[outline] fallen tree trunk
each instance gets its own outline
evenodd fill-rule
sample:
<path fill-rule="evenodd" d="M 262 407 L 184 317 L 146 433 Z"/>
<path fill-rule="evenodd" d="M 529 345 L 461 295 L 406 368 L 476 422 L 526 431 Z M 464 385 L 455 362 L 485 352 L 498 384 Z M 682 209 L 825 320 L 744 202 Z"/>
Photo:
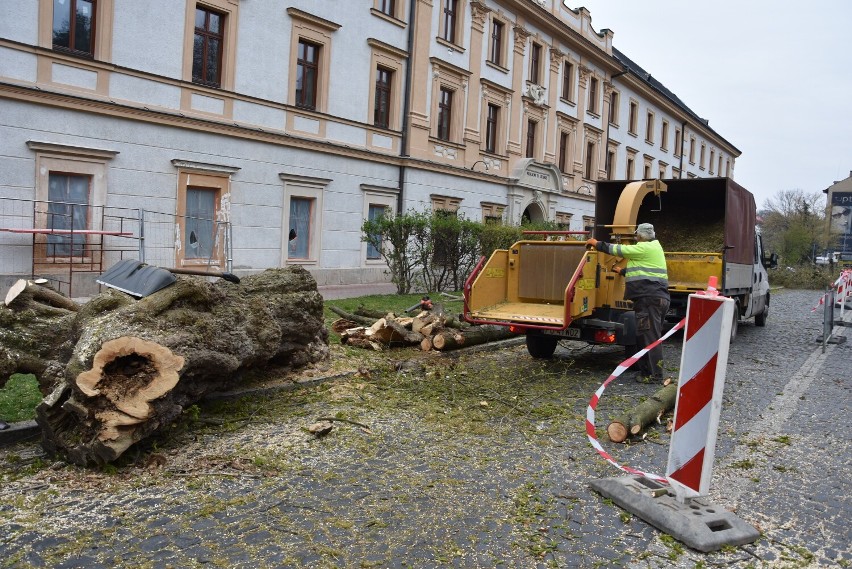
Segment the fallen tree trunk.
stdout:
<path fill-rule="evenodd" d="M 21 279 L 9 289 L 4 303 L 0 303 L 0 387 L 4 386 L 13 373 L 31 373 L 37 377 L 42 394 L 48 394 L 64 377 L 64 367 L 73 350 L 74 344 L 73 340 L 79 305 L 47 285 Z"/>
<path fill-rule="evenodd" d="M 434 349 L 441 351 L 446 351 L 476 345 L 508 338 L 514 335 L 507 327 L 499 326 L 480 326 L 478 327 L 471 327 L 464 331 L 454 330 L 443 330 L 432 336 L 432 342 Z"/>
<path fill-rule="evenodd" d="M 677 393 L 677 383 L 670 383 L 657 391 L 652 396 L 636 406 L 629 412 L 611 421 L 607 428 L 607 432 L 611 441 L 618 443 L 622 442 L 630 436 L 635 436 L 641 433 L 647 426 L 656 421 L 663 414 L 673 409 L 675 404 Z"/>
<path fill-rule="evenodd" d="M 111 290 L 93 299 L 80 312 L 74 326 L 78 336 L 64 370 L 64 381 L 37 407 L 37 420 L 42 430 L 44 449 L 79 465 L 102 464 L 115 460 L 131 445 L 155 433 L 208 393 L 233 388 L 247 371 L 270 365 L 297 367 L 328 358 L 327 332 L 323 326 L 323 301 L 309 272 L 295 265 L 286 269 L 272 269 L 244 278 L 239 286 L 223 281 L 212 283 L 200 278 L 179 277 L 174 284 L 140 300 L 117 305 L 109 299 L 120 293 Z"/>

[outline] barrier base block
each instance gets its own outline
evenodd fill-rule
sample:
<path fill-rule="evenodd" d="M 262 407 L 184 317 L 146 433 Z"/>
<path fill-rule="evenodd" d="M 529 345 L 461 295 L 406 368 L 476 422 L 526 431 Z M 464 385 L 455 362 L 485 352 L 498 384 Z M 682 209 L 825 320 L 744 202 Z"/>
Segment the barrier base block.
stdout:
<path fill-rule="evenodd" d="M 694 498 L 683 503 L 678 501 L 671 487 L 642 476 L 624 476 L 591 481 L 590 487 L 603 496 L 611 499 L 614 503 L 695 550 L 706 553 L 718 550 L 727 545 L 736 546 L 754 542 L 760 535 L 758 530 L 730 512 L 701 498 Z"/>
<path fill-rule="evenodd" d="M 833 334 L 828 337 L 825 343 L 830 344 L 842 344 L 846 342 L 847 338 L 844 336 L 838 336 Z M 824 336 L 821 335 L 816 338 L 816 343 L 823 343 Z"/>

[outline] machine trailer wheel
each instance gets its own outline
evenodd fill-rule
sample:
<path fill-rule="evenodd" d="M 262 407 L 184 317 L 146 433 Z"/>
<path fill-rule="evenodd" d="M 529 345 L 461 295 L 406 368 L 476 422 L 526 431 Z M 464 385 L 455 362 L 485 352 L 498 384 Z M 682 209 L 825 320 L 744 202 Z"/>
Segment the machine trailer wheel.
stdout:
<path fill-rule="evenodd" d="M 554 354 L 559 338 L 553 337 L 526 334 L 526 343 L 529 354 L 534 358 L 541 359 L 550 359 Z"/>

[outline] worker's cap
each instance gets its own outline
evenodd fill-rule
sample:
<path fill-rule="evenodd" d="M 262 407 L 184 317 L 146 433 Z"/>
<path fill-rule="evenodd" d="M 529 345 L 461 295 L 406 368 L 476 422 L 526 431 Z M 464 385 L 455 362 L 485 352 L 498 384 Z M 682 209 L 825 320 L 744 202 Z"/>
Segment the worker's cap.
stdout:
<path fill-rule="evenodd" d="M 654 226 L 649 223 L 640 223 L 636 229 L 635 234 L 647 239 L 651 240 L 655 239 L 655 233 Z"/>

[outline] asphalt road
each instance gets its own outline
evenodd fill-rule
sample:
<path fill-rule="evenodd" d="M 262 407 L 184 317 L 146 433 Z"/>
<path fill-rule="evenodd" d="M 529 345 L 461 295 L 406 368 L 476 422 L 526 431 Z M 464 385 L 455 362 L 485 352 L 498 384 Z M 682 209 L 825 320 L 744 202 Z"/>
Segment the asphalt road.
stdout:
<path fill-rule="evenodd" d="M 86 470 L 53 461 L 31 442 L 0 449 L 0 567 L 617 567 L 852 567 L 852 497 L 852 444 L 846 430 L 852 398 L 852 341 L 823 348 L 815 341 L 822 328 L 822 311 L 810 312 L 820 294 L 806 291 L 774 291 L 768 324 L 762 328 L 743 322 L 730 354 L 710 499 L 761 530 L 758 542 L 709 554 L 692 551 L 589 490 L 588 481 L 621 474 L 591 449 L 583 427 L 588 399 L 624 356 L 620 350 L 565 343 L 551 362 L 533 361 L 516 341 L 493 349 L 444 356 L 397 352 L 388 364 L 327 381 L 312 381 L 294 389 L 259 391 L 201 406 L 162 437 L 110 467 Z M 651 472 L 664 472 L 669 434 L 658 426 L 630 445 L 603 444 L 618 461 Z M 601 433 L 607 421 L 659 387 L 624 380 L 611 383 L 599 405 L 596 425 Z M 664 346 L 669 373 L 676 375 L 682 337 L 676 336 Z M 332 418 L 333 430 L 322 438 L 308 430 L 320 418 Z M 850 336 L 849 328 L 835 327 L 835 335 Z"/>

